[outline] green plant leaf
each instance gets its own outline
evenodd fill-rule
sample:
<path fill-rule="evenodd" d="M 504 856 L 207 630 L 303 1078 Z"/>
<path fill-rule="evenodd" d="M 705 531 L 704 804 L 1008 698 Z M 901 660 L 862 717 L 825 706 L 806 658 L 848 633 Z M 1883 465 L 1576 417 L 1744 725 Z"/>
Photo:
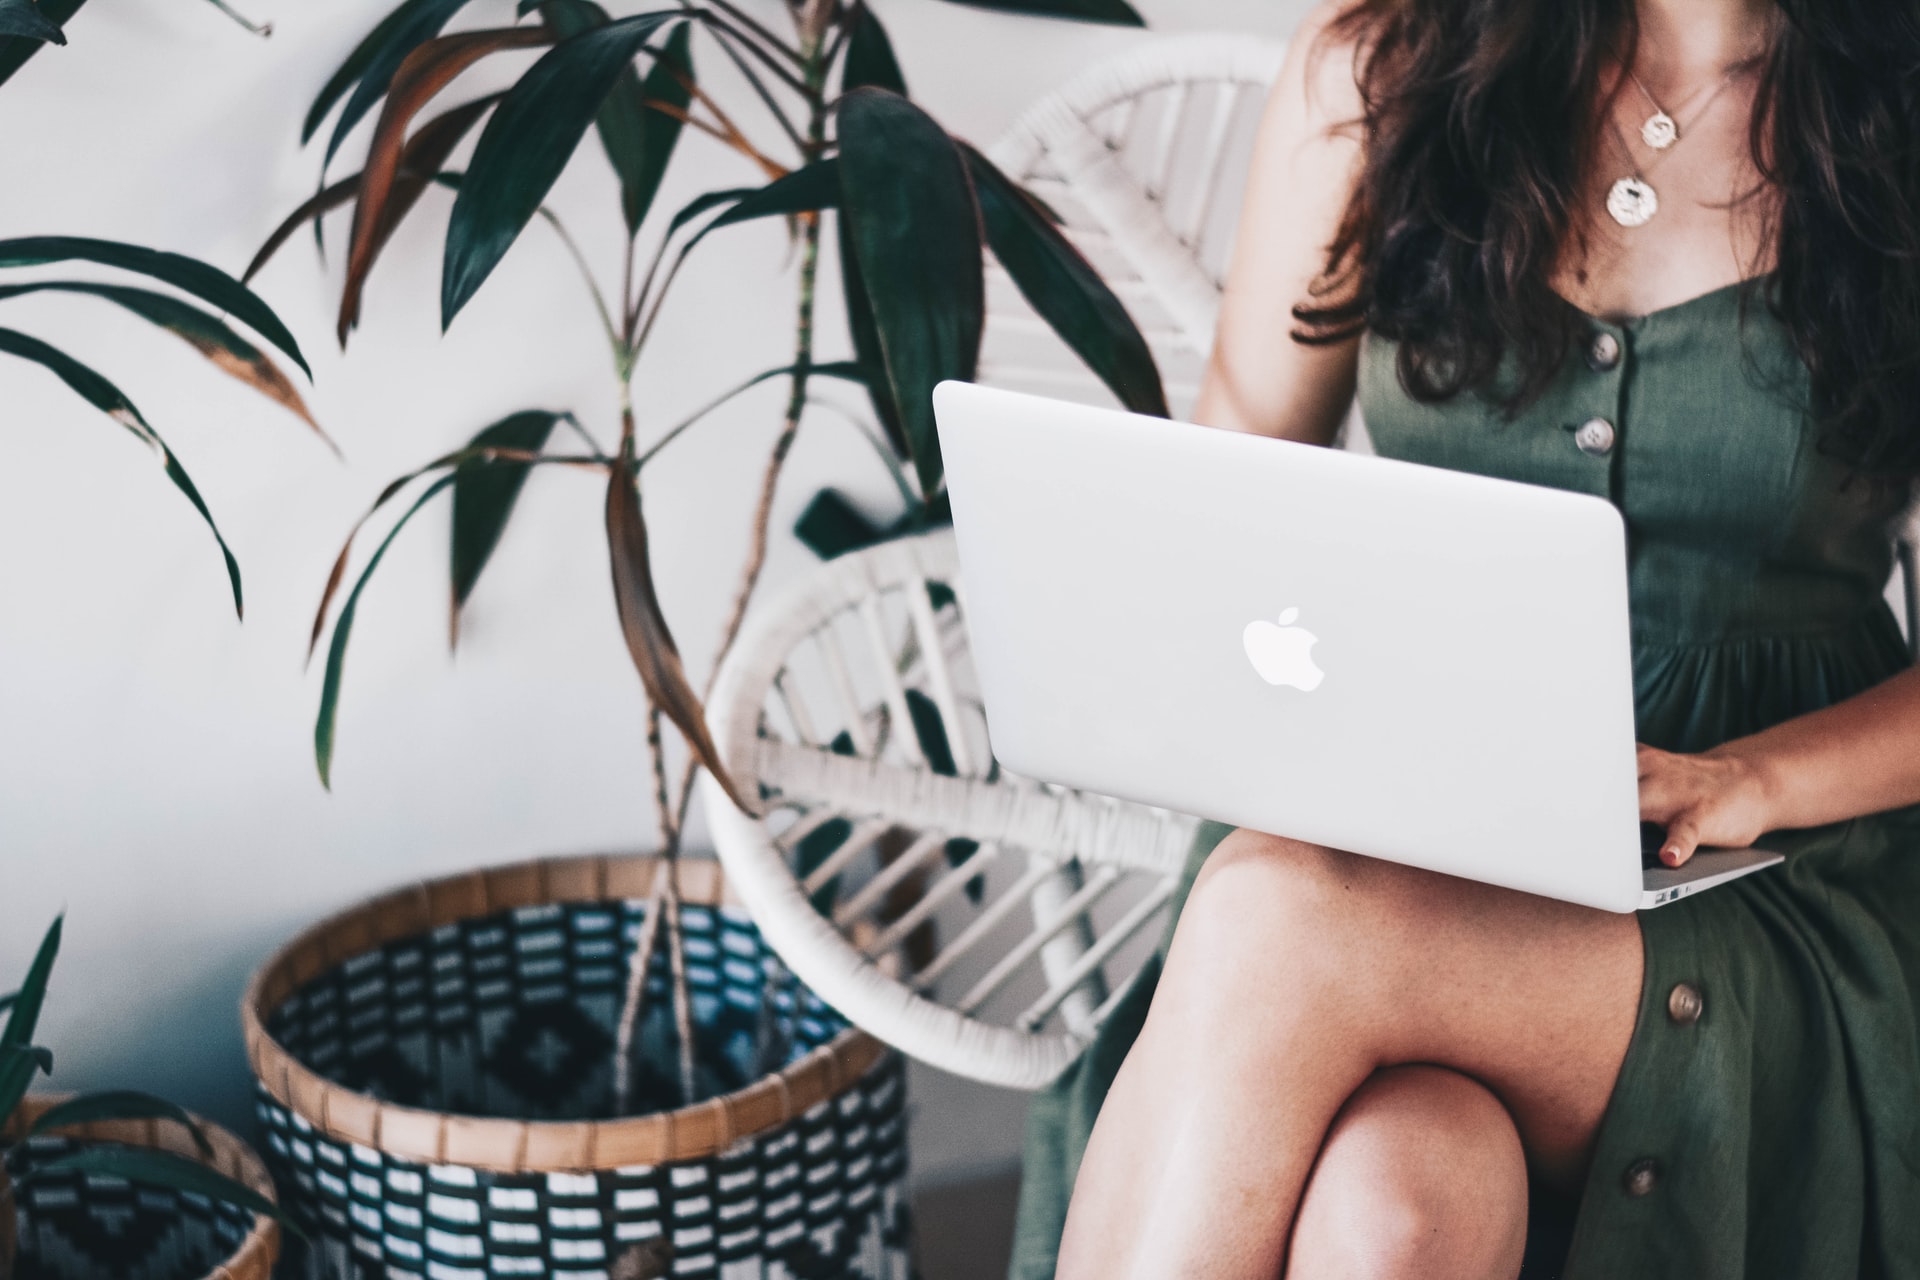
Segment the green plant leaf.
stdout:
<path fill-rule="evenodd" d="M 57 958 L 63 933 L 64 916 L 58 916 L 44 934 L 23 984 L 13 997 L 10 1015 L 4 1030 L 0 1030 L 0 1047 L 21 1047 L 31 1043 L 44 1001 L 53 966 Z"/>
<path fill-rule="evenodd" d="M 0 84 L 4 84 L 25 62 L 52 42 L 28 35 L 0 36 Z M 37 7 L 39 16 L 57 27 L 63 28 L 85 0 L 39 0 Z"/>
<path fill-rule="evenodd" d="M 25 1057 L 33 1061 L 38 1072 L 51 1076 L 54 1068 L 54 1056 L 51 1049 L 43 1046 L 26 1045 L 22 1046 L 0 1046 L 0 1054 L 8 1058 Z"/>
<path fill-rule="evenodd" d="M 61 28 L 41 10 L 35 0 L 0 0 L 0 36 L 17 37 L 64 46 L 68 42 Z"/>
<path fill-rule="evenodd" d="M 303 146 L 309 143 L 321 124 L 341 98 L 365 76 L 374 59 L 401 27 L 411 21 L 419 5 L 403 3 L 391 11 L 367 33 L 330 77 L 310 106 L 301 128 L 300 141 Z M 392 65 L 399 65 L 397 57 Z"/>
<path fill-rule="evenodd" d="M 687 247 L 718 229 L 756 219 L 837 208 L 841 199 L 840 161 L 829 157 L 812 162 L 746 194 L 729 209 L 700 230 Z"/>
<path fill-rule="evenodd" d="M 447 327 L 485 280 L 538 209 L 620 75 L 652 35 L 674 13 L 652 13 L 625 18 L 565 40 L 545 54 L 508 91 L 482 133 L 455 200 L 446 240 L 442 287 L 442 322 Z"/>
<path fill-rule="evenodd" d="M 0 329 L 0 351 L 37 363 L 50 370 L 78 394 L 120 424 L 156 451 L 170 480 L 195 508 L 213 535 L 224 558 L 237 615 L 245 616 L 239 566 L 195 485 L 166 444 L 119 389 L 95 371 L 43 341 L 12 329 Z"/>
<path fill-rule="evenodd" d="M 11 1009 L 17 1001 L 19 994 L 17 991 L 12 993 L 0 994 L 0 1013 L 5 1013 Z"/>
<path fill-rule="evenodd" d="M 690 222 L 717 207 L 737 201 L 763 189 L 756 187 L 740 187 L 714 190 L 701 194 L 676 212 L 669 224 L 667 234 L 669 239 Z"/>
<path fill-rule="evenodd" d="M 930 770 L 937 775 L 957 776 L 957 768 L 942 717 L 936 705 L 921 690 L 909 688 L 904 693 L 917 742 Z"/>
<path fill-rule="evenodd" d="M 830 856 L 845 844 L 853 830 L 853 823 L 845 817 L 837 816 L 827 820 L 811 831 L 799 842 L 794 851 L 794 878 L 803 881 L 828 860 Z M 818 914 L 830 917 L 838 897 L 839 877 L 834 876 L 812 895 L 810 901 Z"/>
<path fill-rule="evenodd" d="M 793 531 L 798 540 L 822 560 L 828 560 L 843 554 L 877 544 L 887 537 L 887 531 L 870 520 L 835 489 L 825 488 L 816 493 L 796 521 Z"/>
<path fill-rule="evenodd" d="M 274 1219 L 302 1240 L 307 1238 L 303 1229 L 275 1203 L 245 1185 L 187 1157 L 150 1148 L 104 1143 L 85 1147 L 36 1167 L 22 1182 L 55 1173 L 72 1173 L 121 1179 L 131 1183 L 201 1195 L 220 1202 L 231 1204 Z"/>
<path fill-rule="evenodd" d="M 836 219 L 845 311 L 857 363 L 863 371 L 869 399 L 887 442 L 899 460 L 910 460 L 911 454 L 890 383 L 868 292 L 859 268 L 858 253 L 853 243 L 850 221 L 844 215 Z"/>
<path fill-rule="evenodd" d="M 673 28 L 643 82 L 631 64 L 622 70 L 596 115 L 596 127 L 610 163 L 621 184 L 623 212 L 630 235 L 637 233 L 652 205 L 682 130 L 683 120 L 647 104 L 652 102 L 687 110 L 692 100 L 691 24 L 683 21 Z M 605 10 L 590 0 L 542 0 L 538 7 L 549 26 L 563 39 L 606 24 L 609 20 Z"/>
<path fill-rule="evenodd" d="M 384 555 L 402 529 L 430 500 L 452 485 L 455 477 L 451 473 L 437 479 L 414 502 L 388 532 L 368 561 L 336 620 L 328 654 L 314 734 L 316 761 L 322 785 L 330 789 L 330 773 L 334 750 L 338 704 L 346 650 L 362 593 Z"/>
<path fill-rule="evenodd" d="M 212 1156 L 213 1150 L 197 1120 L 183 1108 L 164 1099 L 140 1091 L 118 1090 L 81 1095 L 52 1106 L 36 1119 L 29 1130 L 30 1134 L 41 1134 L 65 1127 L 82 1125 L 103 1121 L 162 1119 L 172 1120 L 186 1127 L 202 1154 Z"/>
<path fill-rule="evenodd" d="M 175 287 L 242 321 L 292 360 L 311 379 L 311 372 L 294 338 L 270 306 L 240 282 L 219 269 L 191 257 L 119 242 L 81 237 L 47 236 L 0 240 L 0 268 L 44 265 L 65 261 L 88 261 L 144 275 Z"/>
<path fill-rule="evenodd" d="M 851 25 L 843 67 L 843 91 L 865 86 L 887 90 L 905 96 L 908 91 L 889 37 L 869 5 L 865 2 L 858 4 L 849 20 Z"/>
<path fill-rule="evenodd" d="M 1047 323 L 1132 412 L 1169 417 L 1162 381 L 1150 348 L 1121 301 L 1039 205 L 974 148 L 961 143 L 978 194 L 987 242 L 1022 294 Z"/>
<path fill-rule="evenodd" d="M 51 1069 L 51 1055 L 46 1050 L 28 1046 L 0 1046 L 0 1127 L 4 1125 L 24 1098 L 36 1075 L 42 1071 Z"/>
<path fill-rule="evenodd" d="M 950 0 L 966 6 L 996 11 L 1060 18 L 1070 18 L 1115 25 L 1143 27 L 1147 24 L 1139 13 L 1123 0 Z"/>
<path fill-rule="evenodd" d="M 454 470 L 451 530 L 451 601 L 449 625 L 449 645 L 457 642 L 460 613 L 503 534 L 518 497 L 532 468 L 531 463 L 475 456 L 459 463 Z M 535 452 L 543 448 L 562 415 L 553 411 L 534 410 L 515 413 L 483 429 L 472 438 L 469 447 Z"/>
<path fill-rule="evenodd" d="M 740 809 L 749 809 L 721 760 L 706 722 L 704 706 L 688 678 L 655 593 L 646 527 L 642 516 L 637 485 L 630 471 L 633 459 L 631 438 L 623 441 L 617 464 L 610 474 L 606 503 L 606 522 L 616 610 L 625 642 L 652 705 L 676 725 L 695 757 Z"/>
<path fill-rule="evenodd" d="M 436 36 L 468 0 L 406 0 L 374 29 L 337 72 L 311 108 L 302 138 L 304 144 L 340 94 L 351 88 L 326 147 L 321 166 L 322 177 L 348 134 L 386 93 L 399 66 L 415 48 Z"/>
<path fill-rule="evenodd" d="M 296 414 L 338 453 L 337 448 L 311 414 L 295 386 L 269 358 L 219 318 L 170 295 L 132 287 L 70 281 L 37 281 L 19 285 L 0 286 L 0 300 L 37 292 L 64 292 L 102 298 L 183 339 L 215 366 Z"/>
<path fill-rule="evenodd" d="M 942 468 L 931 403 L 933 386 L 945 379 L 973 380 L 985 316 L 980 214 L 965 163 L 956 144 L 928 114 L 898 95 L 874 89 L 855 89 L 839 101 L 839 130 L 842 203 L 860 273 L 872 304 L 879 345 L 923 494 L 931 498 L 941 484 Z"/>
<path fill-rule="evenodd" d="M 421 126 L 403 148 L 397 173 L 384 208 L 385 217 L 376 240 L 375 251 L 383 247 L 468 131 L 497 103 L 502 94 L 493 94 L 451 109 Z M 274 229 L 244 271 L 240 281 L 249 283 L 302 224 L 319 218 L 357 198 L 364 173 L 356 173 L 328 186 L 305 201 Z"/>
<path fill-rule="evenodd" d="M 405 133 L 414 116 L 457 77 L 490 54 L 552 43 L 545 29 L 509 27 L 439 36 L 421 43 L 403 61 L 393 76 L 360 179 L 351 231 L 348 261 L 337 324 L 337 336 L 343 347 L 358 319 L 363 286 L 375 258 L 399 220 L 386 211 L 399 181 L 407 141 Z"/>

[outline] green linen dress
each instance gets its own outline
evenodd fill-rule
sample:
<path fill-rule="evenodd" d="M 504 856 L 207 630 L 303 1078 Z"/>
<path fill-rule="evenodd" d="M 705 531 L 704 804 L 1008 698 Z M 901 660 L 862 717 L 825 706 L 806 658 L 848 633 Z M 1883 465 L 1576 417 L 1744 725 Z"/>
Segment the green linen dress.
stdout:
<path fill-rule="evenodd" d="M 1526 1275 L 1586 1280 L 1671 1277 L 1704 1280 L 1920 1277 L 1920 808 L 1767 837 L 1788 863 L 1640 916 L 1647 964 L 1636 1027 L 1577 1206 L 1536 1195 Z M 1754 285 L 1732 286 L 1619 325 L 1586 317 L 1587 337 L 1543 398 L 1511 420 L 1478 395 L 1422 406 L 1399 387 L 1392 343 L 1365 341 L 1358 394 L 1377 451 L 1391 457 L 1606 496 L 1628 522 L 1636 708 L 1640 740 L 1670 750 L 1696 752 L 1856 694 L 1907 666 L 1907 651 L 1882 594 L 1893 564 L 1892 522 L 1905 496 L 1848 480 L 1847 469 L 1818 452 L 1805 408 L 1809 379 Z M 1071 1183 L 1100 1103 L 1143 1020 L 1159 968 L 1150 963 L 1087 1055 L 1032 1103 L 1013 1278 L 1051 1277 Z M 1190 876 L 1226 829 L 1210 825 L 1197 841 Z"/>

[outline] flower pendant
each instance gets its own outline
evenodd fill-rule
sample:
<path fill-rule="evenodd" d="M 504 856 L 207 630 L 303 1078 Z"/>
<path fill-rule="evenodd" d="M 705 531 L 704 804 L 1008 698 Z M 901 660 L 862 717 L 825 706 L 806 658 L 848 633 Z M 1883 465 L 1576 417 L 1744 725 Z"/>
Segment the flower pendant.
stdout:
<path fill-rule="evenodd" d="M 1650 220 L 1658 210 L 1658 198 L 1653 188 L 1643 179 L 1636 177 L 1624 177 L 1615 182 L 1610 189 L 1606 201 L 1607 211 L 1614 220 L 1624 227 L 1632 228 L 1642 226 Z"/>
<path fill-rule="evenodd" d="M 1649 147 L 1657 151 L 1663 151 L 1671 147 L 1678 139 L 1678 128 L 1675 120 L 1663 111 L 1656 111 L 1643 125 L 1640 132 L 1643 142 Z"/>

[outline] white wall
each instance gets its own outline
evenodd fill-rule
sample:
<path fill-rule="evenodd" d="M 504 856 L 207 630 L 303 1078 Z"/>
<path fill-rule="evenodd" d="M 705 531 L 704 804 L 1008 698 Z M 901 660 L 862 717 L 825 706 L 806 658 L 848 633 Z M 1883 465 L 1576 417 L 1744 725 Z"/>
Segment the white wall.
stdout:
<path fill-rule="evenodd" d="M 27 364 L 0 361 L 0 988 L 20 973 L 47 919 L 68 910 L 68 941 L 45 1024 L 63 1087 L 141 1085 L 244 1124 L 246 1080 L 234 1007 L 250 967 L 304 923 L 378 889 L 418 877 L 531 854 L 638 847 L 655 828 L 644 780 L 639 689 L 613 624 L 596 483 L 582 474 L 538 474 L 469 612 L 457 660 L 445 650 L 445 511 L 429 511 L 397 545 L 365 600 L 347 672 L 333 795 L 317 783 L 309 744 L 319 673 L 301 671 L 304 637 L 322 580 L 343 534 L 384 481 L 518 407 L 572 407 L 605 438 L 613 432 L 612 386 L 590 311 L 557 246 L 536 227 L 444 339 L 437 334 L 438 246 L 447 197 L 434 193 L 374 274 L 363 325 L 344 359 L 330 338 L 345 225 L 334 222 L 327 268 L 297 239 L 258 282 L 315 364 L 309 403 L 348 454 L 340 464 L 294 419 L 209 369 L 181 344 L 78 298 L 8 303 L 0 321 L 58 342 L 120 382 L 192 470 L 244 566 L 249 616 L 236 625 L 211 540 L 133 440 Z M 278 29 L 258 41 L 191 0 L 104 0 L 81 11 L 66 49 L 47 50 L 0 92 L 0 234 L 95 234 L 179 250 L 237 270 L 275 221 L 313 189 L 318 155 L 295 149 L 299 119 L 324 76 L 392 0 L 257 0 L 242 6 Z M 665 606 L 697 670 L 704 670 L 745 541 L 745 518 L 784 391 L 770 385 L 677 444 L 646 487 Z M 1028 100 L 1139 36 L 1132 32 L 995 15 L 928 0 L 879 2 L 916 95 L 960 135 L 989 143 Z M 689 269 L 636 385 L 644 433 L 746 375 L 785 361 L 792 293 L 783 235 L 765 226 L 728 233 Z M 808 422 L 782 487 L 770 581 L 804 571 L 811 559 L 783 532 L 812 491 L 829 481 L 884 507 L 891 489 L 865 445 L 825 415 Z M 933 1174 L 1006 1159 L 1020 1100 L 926 1081 L 918 1166 Z M 618 205 L 596 141 L 588 141 L 552 198 L 604 274 L 617 263 Z M 1157 30 L 1287 31 L 1303 0 L 1135 0 Z M 690 135 L 661 201 L 755 178 L 730 156 Z M 469 11 L 475 25 L 503 20 L 499 1 Z"/>

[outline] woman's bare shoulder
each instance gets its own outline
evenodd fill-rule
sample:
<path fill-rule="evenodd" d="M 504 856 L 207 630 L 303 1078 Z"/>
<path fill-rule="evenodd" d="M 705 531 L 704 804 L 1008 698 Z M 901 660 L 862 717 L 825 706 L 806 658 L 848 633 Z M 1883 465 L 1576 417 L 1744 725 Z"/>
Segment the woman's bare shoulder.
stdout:
<path fill-rule="evenodd" d="M 1289 41 L 1287 55 L 1275 89 L 1276 104 L 1293 115 L 1302 131 L 1354 135 L 1365 108 L 1358 77 L 1367 39 L 1366 23 L 1355 0 L 1321 0 L 1305 17 Z"/>
<path fill-rule="evenodd" d="M 1254 147 L 1234 255 L 1226 278 L 1219 329 L 1196 414 L 1200 421 L 1241 430 L 1325 442 L 1333 437 L 1352 397 L 1356 352 L 1353 342 L 1307 347 L 1293 340 L 1295 306 L 1309 300 L 1351 199 L 1360 166 L 1364 100 L 1356 78 L 1365 38 L 1346 17 L 1354 0 L 1326 0 L 1309 14 L 1292 38 L 1282 70 L 1269 95 Z"/>

